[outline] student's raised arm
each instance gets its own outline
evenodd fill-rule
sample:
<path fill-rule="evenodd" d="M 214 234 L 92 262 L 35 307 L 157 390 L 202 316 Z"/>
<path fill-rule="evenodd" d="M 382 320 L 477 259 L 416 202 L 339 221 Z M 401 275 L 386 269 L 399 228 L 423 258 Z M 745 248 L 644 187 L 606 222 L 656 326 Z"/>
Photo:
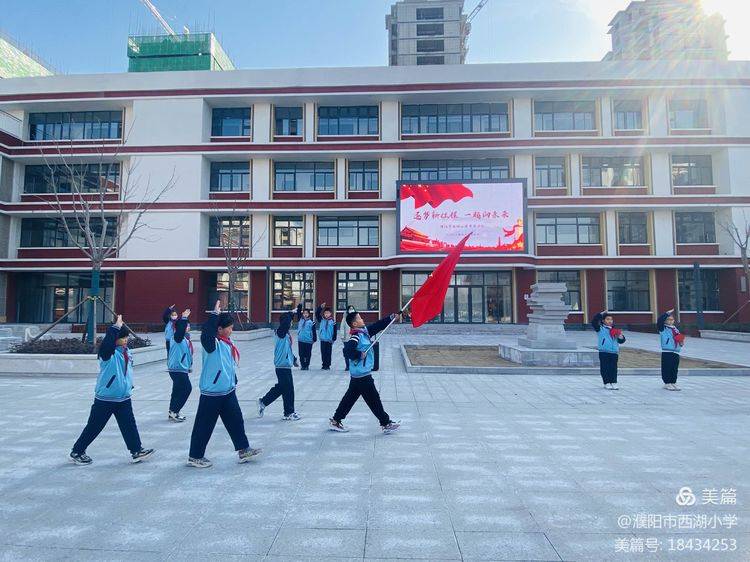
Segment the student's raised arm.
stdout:
<path fill-rule="evenodd" d="M 163 324 L 165 325 L 169 323 L 171 319 L 171 314 L 174 310 L 175 306 L 174 304 L 165 309 L 162 316 Z"/>
<path fill-rule="evenodd" d="M 593 326 L 594 331 L 598 332 L 600 330 L 603 319 L 603 313 L 601 312 L 599 313 L 598 313 L 592 318 L 591 323 L 592 328 Z"/>
<path fill-rule="evenodd" d="M 394 318 L 399 316 L 399 314 L 394 313 L 375 322 L 367 326 L 367 330 L 370 336 L 374 336 L 378 333 L 386 328 L 391 322 Z"/>
<path fill-rule="evenodd" d="M 216 347 L 216 339 L 220 309 L 220 301 L 217 301 L 213 310 L 209 315 L 208 319 L 203 325 L 201 335 L 201 343 L 206 352 L 211 353 L 215 351 Z"/>
<path fill-rule="evenodd" d="M 182 314 L 181 318 L 177 320 L 175 328 L 174 339 L 177 344 L 183 341 L 187 328 L 188 322 L 188 318 L 190 314 L 190 309 L 186 309 Z"/>

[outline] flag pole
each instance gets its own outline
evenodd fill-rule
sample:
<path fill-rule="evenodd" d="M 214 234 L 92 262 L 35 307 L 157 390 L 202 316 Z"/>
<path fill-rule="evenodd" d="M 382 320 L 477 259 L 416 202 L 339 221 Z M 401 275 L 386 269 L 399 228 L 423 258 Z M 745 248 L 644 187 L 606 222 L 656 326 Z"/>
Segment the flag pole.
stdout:
<path fill-rule="evenodd" d="M 399 316 L 403 314 L 403 313 L 408 307 L 412 301 L 413 297 L 400 309 L 399 313 L 392 318 L 389 324 L 382 331 L 377 334 L 373 340 L 370 345 L 365 351 L 365 356 L 379 340 L 382 335 L 386 332 Z"/>

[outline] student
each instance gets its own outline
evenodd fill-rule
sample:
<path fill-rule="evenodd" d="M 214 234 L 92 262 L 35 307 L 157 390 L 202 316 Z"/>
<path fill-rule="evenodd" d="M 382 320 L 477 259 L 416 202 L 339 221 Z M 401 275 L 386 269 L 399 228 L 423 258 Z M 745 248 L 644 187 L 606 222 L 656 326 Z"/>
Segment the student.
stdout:
<path fill-rule="evenodd" d="M 72 462 L 79 465 L 89 465 L 93 460 L 85 453 L 88 447 L 105 427 L 110 417 L 114 415 L 126 445 L 131 454 L 132 463 L 138 463 L 148 458 L 154 453 L 154 449 L 143 449 L 133 412 L 131 398 L 133 362 L 127 348 L 129 329 L 123 325 L 122 315 L 118 315 L 115 324 L 110 326 L 100 345 L 98 353 L 100 370 L 95 389 L 95 397 L 87 423 L 80 436 L 73 446 L 70 456 Z"/>
<path fill-rule="evenodd" d="M 600 366 L 600 371 L 605 389 L 612 390 L 618 390 L 617 381 L 617 375 L 619 351 L 619 345 L 625 342 L 626 340 L 620 329 L 613 328 L 613 317 L 608 311 L 602 311 L 592 318 L 591 324 L 597 335 L 597 347 L 599 352 Z"/>
<path fill-rule="evenodd" d="M 684 335 L 680 333 L 675 325 L 674 310 L 672 309 L 660 315 L 657 321 L 657 329 L 660 335 L 661 352 L 661 374 L 665 389 L 672 391 L 680 391 L 681 389 L 676 384 L 680 359 L 680 353 L 684 343 Z"/>
<path fill-rule="evenodd" d="M 336 341 L 338 327 L 333 317 L 331 309 L 323 302 L 317 308 L 315 314 L 316 320 L 319 327 L 319 333 L 322 363 L 322 370 L 330 370 L 331 362 L 331 358 L 333 342 Z"/>
<path fill-rule="evenodd" d="M 178 317 L 177 311 L 175 309 L 175 303 L 166 309 L 163 313 L 162 320 L 165 326 L 164 332 L 165 340 L 165 344 L 167 352 L 167 357 L 169 357 L 169 353 L 171 341 L 175 328 Z"/>
<path fill-rule="evenodd" d="M 316 325 L 315 321 L 311 318 L 311 311 L 308 309 L 302 309 L 302 304 L 298 304 L 297 313 L 298 322 L 297 326 L 298 334 L 298 349 L 301 366 L 301 370 L 309 370 L 309 366 L 311 358 L 313 344 L 317 341 Z"/>
<path fill-rule="evenodd" d="M 187 418 L 180 413 L 192 390 L 189 374 L 192 370 L 194 349 L 190 336 L 190 326 L 188 320 L 191 310 L 187 308 L 176 323 L 173 336 L 169 341 L 168 366 L 169 375 L 172 380 L 172 389 L 168 417 L 169 421 L 176 422 L 184 422 Z"/>
<path fill-rule="evenodd" d="M 342 343 L 344 347 L 350 336 L 350 328 L 346 321 L 347 315 L 351 313 L 356 311 L 355 306 L 349 305 L 346 311 L 342 316 L 339 332 Z M 343 355 L 345 363 L 345 371 L 349 371 L 349 360 L 344 350 Z"/>
<path fill-rule="evenodd" d="M 282 420 L 289 421 L 298 421 L 302 417 L 295 412 L 294 401 L 294 389 L 292 371 L 292 366 L 298 366 L 297 359 L 292 352 L 292 337 L 289 332 L 292 320 L 295 312 L 291 310 L 281 315 L 278 327 L 274 334 L 275 343 L 274 350 L 274 364 L 278 382 L 263 397 L 258 399 L 258 417 L 263 417 L 265 408 L 275 401 L 278 397 L 282 395 L 284 414 Z"/>
<path fill-rule="evenodd" d="M 260 453 L 260 449 L 250 448 L 245 431 L 243 415 L 236 394 L 237 377 L 236 372 L 240 359 L 239 351 L 231 340 L 233 321 L 231 314 L 221 312 L 220 301 L 217 301 L 213 311 L 203 326 L 201 334 L 201 342 L 203 349 L 203 363 L 199 386 L 201 394 L 192 432 L 189 456 L 187 465 L 198 468 L 206 468 L 212 466 L 212 462 L 204 456 L 206 448 L 218 420 L 220 416 L 238 454 L 240 464 L 247 462 Z"/>
<path fill-rule="evenodd" d="M 371 372 L 374 362 L 374 354 L 372 349 L 368 349 L 371 343 L 371 338 L 388 326 L 390 322 L 400 315 L 393 314 L 366 327 L 360 315 L 356 312 L 347 313 L 346 321 L 351 329 L 351 335 L 345 346 L 345 353 L 350 361 L 350 383 L 333 416 L 329 421 L 329 427 L 332 431 L 347 432 L 342 422 L 361 395 L 371 411 L 378 419 L 383 433 L 388 434 L 396 431 L 401 423 L 392 421 L 383 408 L 381 400 L 372 377 Z"/>

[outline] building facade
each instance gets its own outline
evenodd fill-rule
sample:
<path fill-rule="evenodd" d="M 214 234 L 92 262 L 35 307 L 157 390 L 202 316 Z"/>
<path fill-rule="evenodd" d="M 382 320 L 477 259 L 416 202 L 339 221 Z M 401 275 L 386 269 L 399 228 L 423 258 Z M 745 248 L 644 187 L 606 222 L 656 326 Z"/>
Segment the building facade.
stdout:
<path fill-rule="evenodd" d="M 79 165 L 93 185 L 112 185 L 107 204 L 114 214 L 128 174 L 140 188 L 161 186 L 175 178 L 175 186 L 144 217 L 153 230 L 133 240 L 104 266 L 103 297 L 132 322 L 157 321 L 165 304 L 207 311 L 215 298 L 226 298 L 228 278 L 221 242 L 223 236 L 236 236 L 250 251 L 236 284 L 240 305 L 255 322 L 266 323 L 297 300 L 309 306 L 325 301 L 341 312 L 349 302 L 373 316 L 399 309 L 440 260 L 440 255 L 398 253 L 396 181 L 525 178 L 527 185 L 526 254 L 466 254 L 461 259 L 439 321 L 467 323 L 527 322 L 524 298 L 536 280 L 566 281 L 573 322 L 583 323 L 590 314 L 606 308 L 615 311 L 623 324 L 650 324 L 660 310 L 677 307 L 685 323 L 695 318 L 693 263 L 701 264 L 703 292 L 700 296 L 708 321 L 727 319 L 748 299 L 739 254 L 721 226 L 742 221 L 750 199 L 750 63 L 616 62 L 462 65 L 441 68 L 391 67 L 61 76 L 0 81 L 0 124 L 0 269 L 5 276 L 6 320 L 38 323 L 60 317 L 86 295 L 91 282 L 87 264 L 50 212 L 49 164 Z M 750 320 L 747 306 L 734 320 Z"/>
<path fill-rule="evenodd" d="M 12 39 L 0 33 L 0 79 L 4 79 L 17 77 L 40 76 L 46 76 L 54 74 L 48 65 L 33 55 L 27 52 L 16 44 Z"/>

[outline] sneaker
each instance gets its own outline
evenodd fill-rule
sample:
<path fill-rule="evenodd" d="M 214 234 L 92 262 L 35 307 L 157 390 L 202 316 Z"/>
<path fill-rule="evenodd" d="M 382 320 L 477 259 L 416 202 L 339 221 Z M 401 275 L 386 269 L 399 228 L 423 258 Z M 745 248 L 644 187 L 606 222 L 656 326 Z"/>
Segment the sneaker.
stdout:
<path fill-rule="evenodd" d="M 174 412 L 170 410 L 168 413 L 168 417 L 169 421 L 179 423 L 179 422 L 183 422 L 186 420 L 186 416 L 182 415 L 178 412 Z"/>
<path fill-rule="evenodd" d="M 671 390 L 671 384 L 667 383 L 666 382 L 663 386 L 663 389 L 667 390 Z"/>
<path fill-rule="evenodd" d="M 609 383 L 604 383 L 603 385 L 603 389 L 608 390 L 609 388 Z"/>
<path fill-rule="evenodd" d="M 389 423 L 384 426 L 381 426 L 381 427 L 383 434 L 389 434 L 394 432 L 398 430 L 400 426 L 400 422 L 398 422 L 390 421 Z"/>
<path fill-rule="evenodd" d="M 189 457 L 187 462 L 187 466 L 198 468 L 207 468 L 212 466 L 212 462 L 205 457 L 197 459 L 195 458 Z"/>
<path fill-rule="evenodd" d="M 87 455 L 83 453 L 78 454 L 71 451 L 69 457 L 71 462 L 78 465 L 89 465 L 92 463 L 92 459 Z"/>
<path fill-rule="evenodd" d="M 266 407 L 267 406 L 263 403 L 262 398 L 258 398 L 258 418 L 262 418 L 264 415 L 264 411 Z"/>
<path fill-rule="evenodd" d="M 254 457 L 260 454 L 263 450 L 259 449 L 248 448 L 238 451 L 239 460 L 237 461 L 240 463 L 245 463 L 250 461 Z"/>
<path fill-rule="evenodd" d="M 287 421 L 297 421 L 301 419 L 301 416 L 295 412 L 291 413 L 282 417 L 282 420 Z"/>
<path fill-rule="evenodd" d="M 617 383 L 613 383 L 611 384 L 610 385 L 610 390 L 619 390 L 619 386 L 618 388 Z"/>
<path fill-rule="evenodd" d="M 349 430 L 343 426 L 342 422 L 336 420 L 330 417 L 329 422 L 329 429 L 333 431 L 340 432 L 348 432 Z"/>
<path fill-rule="evenodd" d="M 681 391 L 681 388 L 677 387 L 676 383 L 672 383 L 670 386 L 669 390 L 674 391 Z"/>
<path fill-rule="evenodd" d="M 132 463 L 138 463 L 151 457 L 155 451 L 154 449 L 142 449 L 136 453 L 132 453 Z"/>

